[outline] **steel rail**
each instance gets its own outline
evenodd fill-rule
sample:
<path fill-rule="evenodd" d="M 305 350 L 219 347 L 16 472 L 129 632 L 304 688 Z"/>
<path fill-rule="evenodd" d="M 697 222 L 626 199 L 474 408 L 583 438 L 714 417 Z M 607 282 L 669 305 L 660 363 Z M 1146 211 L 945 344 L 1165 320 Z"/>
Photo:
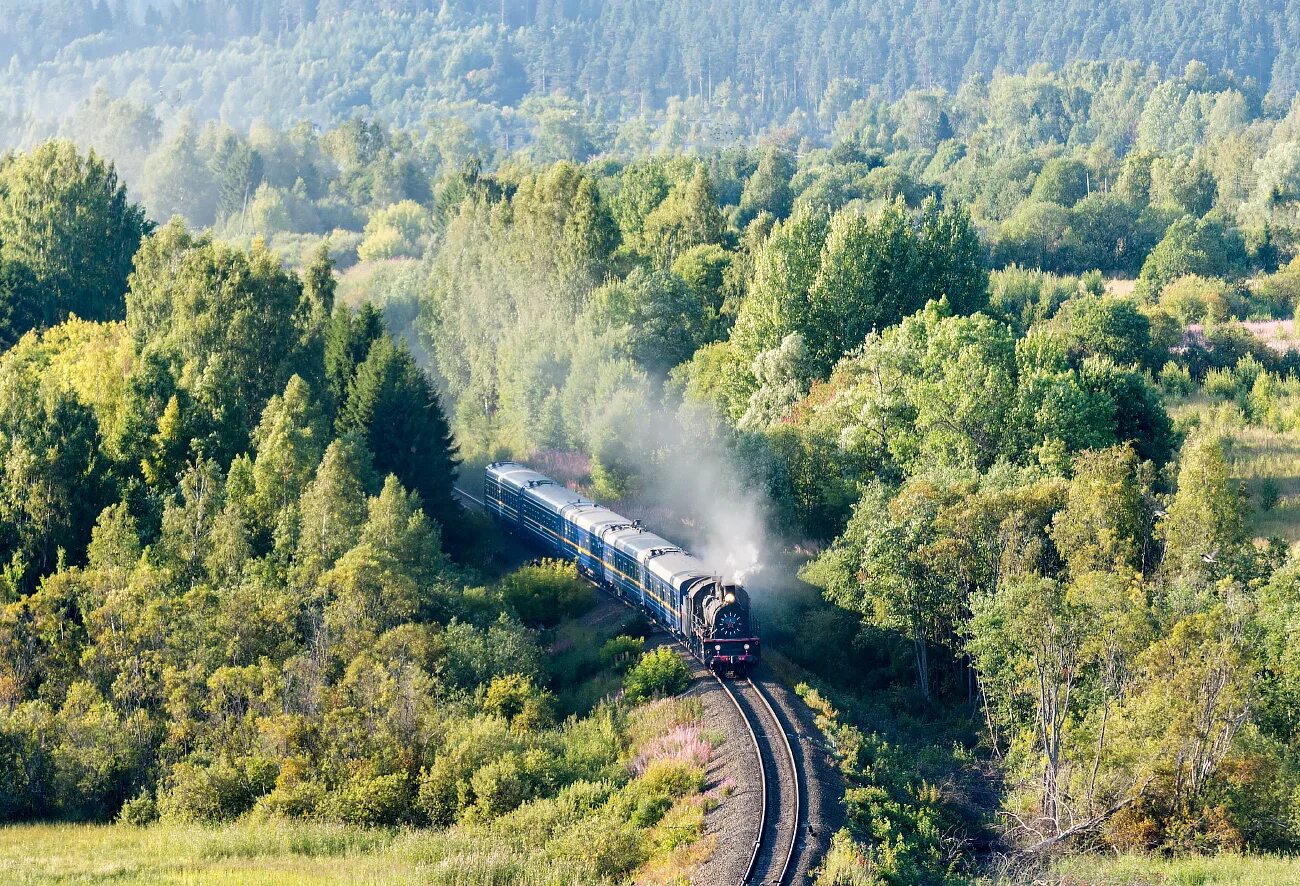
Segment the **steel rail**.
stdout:
<path fill-rule="evenodd" d="M 741 883 L 746 884 L 750 883 L 757 865 L 762 845 L 762 839 L 767 826 L 768 814 L 768 802 L 767 773 L 755 725 L 747 714 L 727 682 L 714 673 L 714 677 L 732 702 L 749 732 L 759 769 L 759 778 L 761 789 L 760 817 L 753 842 L 751 856 Z"/>
<path fill-rule="evenodd" d="M 786 849 L 786 856 L 776 881 L 777 886 L 783 886 L 786 882 L 795 859 L 801 810 L 801 793 L 799 783 L 799 771 L 792 743 L 783 725 L 765 691 L 750 678 L 746 680 L 766 709 L 773 723 L 779 731 L 784 744 L 790 768 L 793 798 L 793 821 L 789 843 Z"/>
<path fill-rule="evenodd" d="M 453 491 L 470 501 L 486 509 L 486 506 L 484 501 L 463 490 L 458 487 L 453 486 Z"/>

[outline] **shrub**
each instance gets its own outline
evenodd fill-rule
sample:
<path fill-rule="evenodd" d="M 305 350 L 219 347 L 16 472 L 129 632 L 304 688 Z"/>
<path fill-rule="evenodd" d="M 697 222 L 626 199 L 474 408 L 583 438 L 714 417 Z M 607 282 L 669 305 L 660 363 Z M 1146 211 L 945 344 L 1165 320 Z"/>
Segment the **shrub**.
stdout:
<path fill-rule="evenodd" d="M 655 759 L 645 765 L 640 777 L 629 783 L 613 805 L 630 821 L 641 827 L 653 826 L 671 809 L 677 800 L 704 790 L 704 768 L 708 759 L 708 746 L 705 742 L 702 755 L 697 759 L 670 757 Z"/>
<path fill-rule="evenodd" d="M 560 766 L 565 778 L 595 782 L 601 782 L 619 777 L 623 771 L 618 759 L 618 752 L 623 740 L 623 726 L 614 707 L 601 705 L 584 719 L 566 721 L 561 734 Z"/>
<path fill-rule="evenodd" d="M 435 826 L 452 825 L 465 808 L 473 802 L 472 777 L 479 767 L 517 751 L 521 743 L 520 737 L 512 733 L 503 717 L 478 717 L 473 720 L 457 723 L 452 727 L 443 747 L 431 764 L 421 774 L 416 804 Z"/>
<path fill-rule="evenodd" d="M 552 710 L 553 697 L 548 691 L 537 688 L 530 677 L 514 674 L 495 677 L 488 687 L 483 705 L 484 711 L 506 719 L 514 730 L 520 732 L 538 731 L 550 725 L 555 717 Z"/>
<path fill-rule="evenodd" d="M 344 823 L 362 825 L 397 825 L 410 818 L 412 796 L 410 779 L 405 771 L 381 775 L 362 773 L 356 774 L 342 787 L 328 796 L 322 806 L 322 811 L 325 816 Z"/>
<path fill-rule="evenodd" d="M 1167 361 L 1160 371 L 1158 381 L 1160 388 L 1166 395 L 1184 397 L 1195 392 L 1195 383 L 1188 368 L 1173 361 Z"/>
<path fill-rule="evenodd" d="M 1262 511 L 1270 511 L 1277 507 L 1280 500 L 1280 488 L 1278 482 L 1272 478 L 1265 478 L 1258 483 L 1256 490 L 1259 506 Z"/>
<path fill-rule="evenodd" d="M 675 800 L 703 790 L 704 785 L 704 763 L 684 760 L 665 759 L 653 762 L 638 781 L 647 791 L 663 794 Z"/>
<path fill-rule="evenodd" d="M 1184 325 L 1205 321 L 1220 322 L 1228 317 L 1230 289 L 1223 280 L 1192 275 L 1186 275 L 1171 282 L 1164 287 L 1159 296 L 1159 305 L 1181 321 Z"/>
<path fill-rule="evenodd" d="M 599 657 L 605 666 L 625 673 L 644 651 L 644 638 L 621 635 L 609 640 L 600 648 Z"/>
<path fill-rule="evenodd" d="M 209 822 L 233 819 L 249 810 L 257 799 L 272 790 L 277 774 L 276 763 L 263 758 L 244 758 L 233 762 L 224 758 L 207 766 L 186 760 L 173 766 L 158 801 L 158 811 L 161 818 L 184 821 Z"/>
<path fill-rule="evenodd" d="M 152 823 L 158 819 L 158 807 L 153 795 L 146 791 L 123 804 L 118 816 L 118 821 L 123 824 L 135 826 L 144 826 Z"/>
<path fill-rule="evenodd" d="M 1206 394 L 1213 399 L 1219 401 L 1226 401 L 1235 399 L 1238 393 L 1237 381 L 1232 372 L 1225 369 L 1214 369 L 1207 374 L 1204 380 L 1203 387 Z"/>
<path fill-rule="evenodd" d="M 689 668 L 679 655 L 670 647 L 662 646 L 643 655 L 638 663 L 628 673 L 624 682 L 627 698 L 634 703 L 658 696 L 673 695 L 681 692 L 688 686 L 691 677 Z"/>
<path fill-rule="evenodd" d="M 511 753 L 478 769 L 471 778 L 470 786 L 474 796 L 474 804 L 467 810 L 469 819 L 482 821 L 493 819 L 513 810 L 529 799 L 532 792 L 527 775 L 517 754 Z"/>
<path fill-rule="evenodd" d="M 630 823 L 604 816 L 596 816 L 580 820 L 560 833 L 552 843 L 551 851 L 561 859 L 579 862 L 585 866 L 593 879 L 619 877 L 633 870 L 645 860 L 648 853 L 640 833 Z"/>
<path fill-rule="evenodd" d="M 283 765 L 274 789 L 258 801 L 255 810 L 258 814 L 273 817 L 308 817 L 313 816 L 326 797 L 327 787 L 311 777 L 302 761 L 290 760 Z"/>
<path fill-rule="evenodd" d="M 552 626 L 565 617 L 577 615 L 587 610 L 595 599 L 591 586 L 578 577 L 575 565 L 571 562 L 547 559 L 536 564 L 523 567 L 505 578 L 502 584 L 503 597 L 524 623 L 540 626 Z"/>

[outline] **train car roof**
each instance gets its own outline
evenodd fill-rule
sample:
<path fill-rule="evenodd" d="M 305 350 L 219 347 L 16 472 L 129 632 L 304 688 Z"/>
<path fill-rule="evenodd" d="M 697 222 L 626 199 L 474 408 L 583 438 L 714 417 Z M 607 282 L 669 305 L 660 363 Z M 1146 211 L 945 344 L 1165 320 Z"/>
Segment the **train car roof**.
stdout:
<path fill-rule="evenodd" d="M 528 488 L 529 496 L 534 498 L 557 513 L 564 507 L 580 502 L 588 502 L 581 495 L 552 481 Z"/>
<path fill-rule="evenodd" d="M 694 576 L 707 576 L 712 575 L 701 561 L 694 557 L 681 552 L 674 552 L 651 558 L 647 566 L 651 572 L 678 590 L 683 582 Z"/>
<path fill-rule="evenodd" d="M 665 540 L 643 528 L 635 526 L 611 530 L 605 537 L 606 544 L 611 545 L 639 562 L 642 554 L 657 547 L 675 547 Z"/>
<path fill-rule="evenodd" d="M 516 463 L 509 462 L 492 464 L 486 470 L 493 474 L 501 481 L 516 489 L 527 488 L 531 482 L 544 481 L 551 485 L 555 482 L 548 477 L 522 465 Z"/>
<path fill-rule="evenodd" d="M 597 535 L 601 529 L 612 525 L 631 524 L 630 520 L 602 506 L 592 504 L 588 506 L 584 506 L 567 511 L 566 515 L 577 527 Z"/>
<path fill-rule="evenodd" d="M 619 540 L 626 552 L 640 562 L 644 562 L 645 558 L 655 551 L 669 551 L 681 553 L 681 548 L 656 534 L 644 530 L 638 535 Z"/>

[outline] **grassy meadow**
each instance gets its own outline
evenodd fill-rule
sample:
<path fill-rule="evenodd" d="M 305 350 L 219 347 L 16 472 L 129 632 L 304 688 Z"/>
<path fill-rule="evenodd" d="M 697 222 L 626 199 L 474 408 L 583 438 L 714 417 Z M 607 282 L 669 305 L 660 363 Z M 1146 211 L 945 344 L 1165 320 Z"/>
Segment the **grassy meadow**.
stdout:
<path fill-rule="evenodd" d="M 468 840 L 463 846 L 445 835 L 284 822 L 272 824 L 239 824 L 216 828 L 180 825 L 129 826 L 123 825 L 24 825 L 0 829 L 0 882 L 19 884 L 56 883 L 185 884 L 427 883 L 448 882 L 506 883 L 518 875 L 527 883 L 525 869 L 506 852 L 490 852 Z M 460 878 L 476 869 L 482 876 Z"/>
<path fill-rule="evenodd" d="M 1237 404 L 1217 402 L 1199 393 L 1193 397 L 1171 403 L 1169 411 L 1178 426 L 1185 428 L 1197 426 L 1218 431 L 1226 441 L 1225 453 L 1233 478 L 1241 482 L 1251 502 L 1249 529 L 1257 539 L 1282 538 L 1292 547 L 1300 542 L 1300 431 L 1279 429 L 1248 421 Z"/>
<path fill-rule="evenodd" d="M 1280 886 L 1300 883 L 1300 859 L 1263 855 L 1198 856 L 1172 859 L 1156 859 L 1140 856 L 1114 856 L 1092 855 L 1069 859 L 1058 866 L 1053 877 L 1046 881 L 1054 886 L 1188 886 Z"/>
<path fill-rule="evenodd" d="M 1281 537 L 1293 546 L 1300 541 L 1300 432 L 1279 432 L 1256 425 L 1233 431 L 1227 454 L 1233 474 L 1243 482 L 1257 504 L 1264 484 L 1271 483 L 1277 494 L 1277 503 L 1266 509 L 1258 507 L 1254 510 L 1251 527 L 1258 538 Z"/>

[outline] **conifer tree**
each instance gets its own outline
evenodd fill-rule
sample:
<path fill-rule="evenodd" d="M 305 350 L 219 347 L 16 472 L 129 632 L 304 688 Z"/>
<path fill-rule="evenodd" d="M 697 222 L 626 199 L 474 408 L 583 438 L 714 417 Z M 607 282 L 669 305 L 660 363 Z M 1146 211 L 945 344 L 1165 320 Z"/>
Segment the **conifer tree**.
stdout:
<path fill-rule="evenodd" d="M 456 447 L 436 392 L 407 349 L 385 336 L 377 339 L 349 385 L 344 404 L 336 423 L 339 433 L 354 433 L 367 444 L 374 458 L 374 467 L 381 475 L 394 474 L 405 487 L 418 494 L 427 513 L 439 523 L 448 539 L 460 539 L 460 508 L 452 496 L 457 464 Z"/>
<path fill-rule="evenodd" d="M 380 311 L 367 302 L 355 313 L 345 306 L 336 306 L 328 321 L 324 346 L 324 371 L 332 408 L 337 410 L 343 405 L 349 385 L 359 364 L 365 359 L 373 343 L 384 335 L 384 323 Z"/>

